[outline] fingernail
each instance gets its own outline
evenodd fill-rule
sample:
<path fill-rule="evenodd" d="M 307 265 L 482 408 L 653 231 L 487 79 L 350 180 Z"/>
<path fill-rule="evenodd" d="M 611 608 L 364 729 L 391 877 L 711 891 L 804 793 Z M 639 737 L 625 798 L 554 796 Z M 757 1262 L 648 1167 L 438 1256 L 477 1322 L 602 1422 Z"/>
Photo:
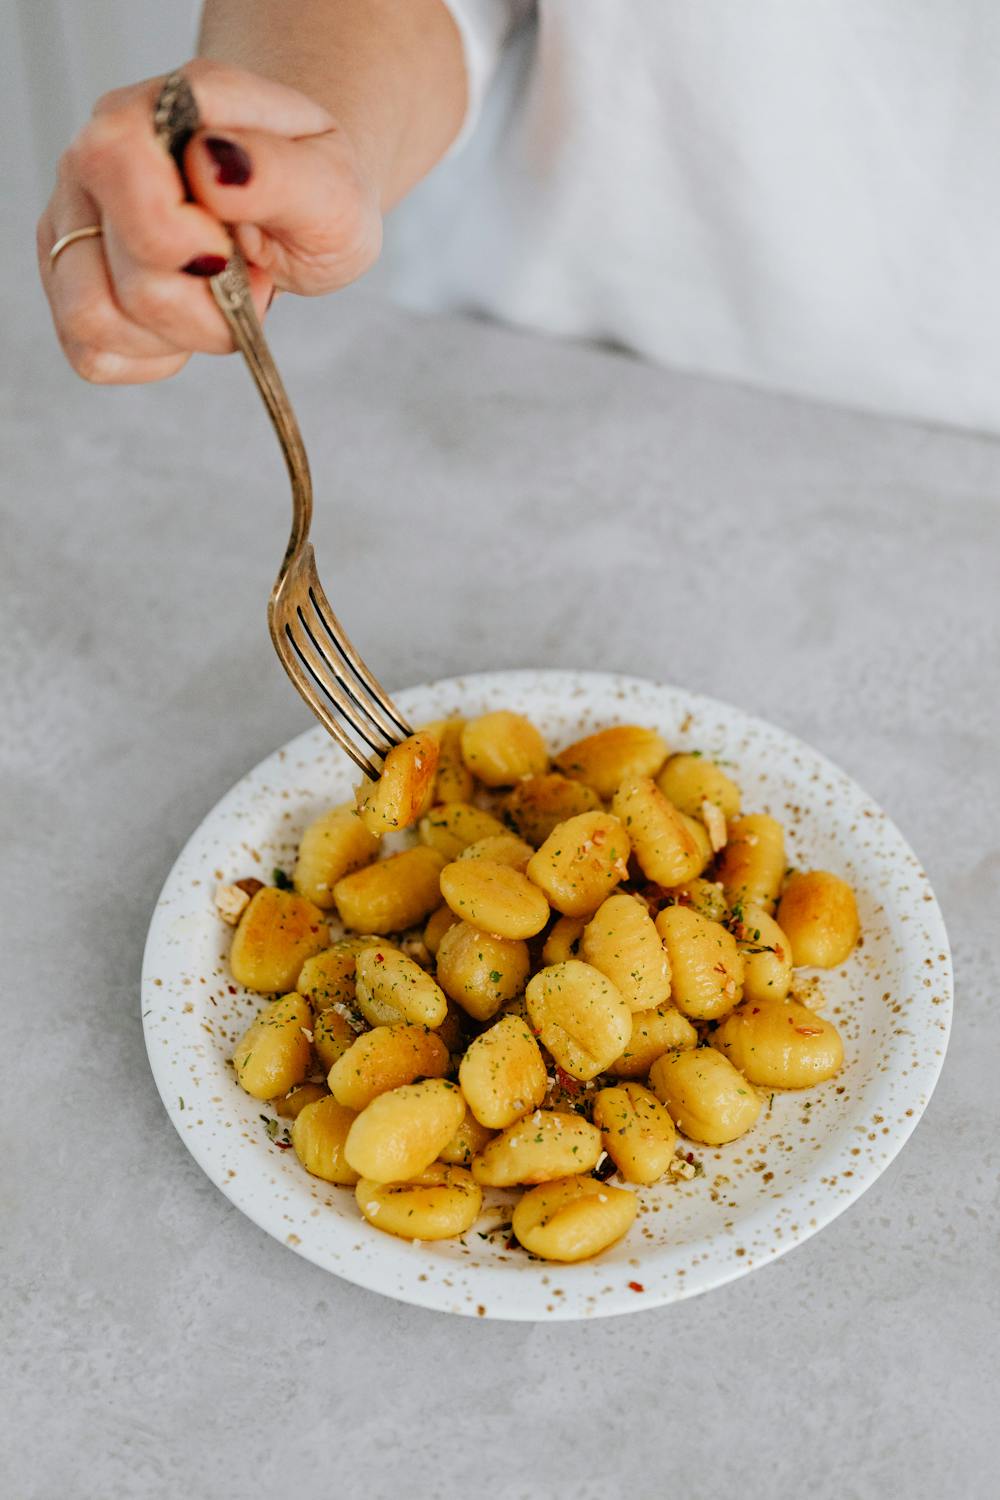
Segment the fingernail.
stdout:
<path fill-rule="evenodd" d="M 220 255 L 209 254 L 195 257 L 182 268 L 184 272 L 190 275 L 207 278 L 220 274 L 226 268 L 227 262 L 226 258 Z"/>
<path fill-rule="evenodd" d="M 209 154 L 216 165 L 216 180 L 220 185 L 231 186 L 241 186 L 246 184 L 252 176 L 252 165 L 249 155 L 240 145 L 226 139 L 217 137 L 207 137 L 204 143 Z"/>

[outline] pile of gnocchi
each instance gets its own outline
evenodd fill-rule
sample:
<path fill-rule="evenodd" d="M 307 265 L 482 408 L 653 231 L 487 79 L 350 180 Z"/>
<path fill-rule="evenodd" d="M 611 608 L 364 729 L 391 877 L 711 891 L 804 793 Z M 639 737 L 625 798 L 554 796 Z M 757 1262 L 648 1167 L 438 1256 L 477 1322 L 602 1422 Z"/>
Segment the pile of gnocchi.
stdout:
<path fill-rule="evenodd" d="M 233 978 L 244 988 L 270 998 L 233 1051 L 240 1087 L 290 1121 L 290 1141 L 304 1169 L 327 1182 L 353 1188 L 363 1218 L 390 1234 L 419 1242 L 461 1236 L 476 1224 L 486 1187 L 523 1190 L 511 1213 L 512 1242 L 541 1259 L 572 1263 L 596 1255 L 626 1234 L 638 1211 L 634 1187 L 695 1175 L 687 1141 L 717 1147 L 752 1129 L 766 1094 L 807 1088 L 833 1077 L 843 1064 L 843 1044 L 814 987 L 793 998 L 795 968 L 834 968 L 847 958 L 861 936 L 854 892 L 836 873 L 788 870 L 782 826 L 768 814 L 741 811 L 741 791 L 722 766 L 699 752 L 672 753 L 657 730 L 632 724 L 602 729 L 550 756 L 538 728 L 513 711 L 428 724 L 388 754 L 379 781 L 359 787 L 356 802 L 331 809 L 305 829 L 291 880 L 236 882 L 217 891 L 218 913 L 235 928 L 230 959 Z M 409 828 L 408 846 L 385 853 L 382 840 Z"/>

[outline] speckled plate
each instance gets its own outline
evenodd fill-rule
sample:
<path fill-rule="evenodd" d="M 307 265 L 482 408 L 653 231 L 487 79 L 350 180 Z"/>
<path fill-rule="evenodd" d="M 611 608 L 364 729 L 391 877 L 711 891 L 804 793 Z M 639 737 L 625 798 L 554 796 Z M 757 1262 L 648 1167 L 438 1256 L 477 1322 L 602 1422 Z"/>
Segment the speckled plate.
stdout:
<path fill-rule="evenodd" d="M 170 1118 L 195 1159 L 226 1196 L 261 1228 L 308 1259 L 358 1285 L 441 1311 L 514 1319 L 571 1319 L 632 1312 L 708 1290 L 780 1256 L 827 1224 L 874 1182 L 906 1141 L 928 1101 L 944 1057 L 951 1017 L 952 983 L 948 945 L 940 911 L 920 864 L 890 820 L 843 772 L 794 737 L 721 703 L 647 680 L 591 673 L 520 671 L 486 674 L 414 688 L 397 696 L 413 723 L 507 706 L 531 716 L 553 749 L 608 723 L 637 722 L 659 727 L 672 747 L 703 750 L 733 763 L 747 810 L 767 810 L 786 824 L 792 863 L 841 872 L 858 891 L 863 944 L 842 969 L 822 977 L 827 1009 L 844 1035 L 847 1064 L 837 1079 L 807 1092 L 773 1095 L 751 1134 L 725 1148 L 694 1147 L 704 1175 L 640 1190 L 640 1215 L 626 1239 L 592 1262 L 566 1267 L 534 1261 L 488 1230 L 510 1216 L 501 1194 L 463 1241 L 410 1245 L 373 1229 L 360 1217 L 352 1193 L 311 1178 L 266 1130 L 268 1111 L 239 1090 L 226 1060 L 261 1002 L 232 984 L 226 957 L 231 935 L 212 908 L 216 883 L 289 866 L 302 828 L 323 808 L 348 797 L 357 772 L 318 727 L 256 766 L 221 800 L 193 834 L 166 881 L 150 925 L 142 981 L 144 1030 L 152 1071 Z"/>

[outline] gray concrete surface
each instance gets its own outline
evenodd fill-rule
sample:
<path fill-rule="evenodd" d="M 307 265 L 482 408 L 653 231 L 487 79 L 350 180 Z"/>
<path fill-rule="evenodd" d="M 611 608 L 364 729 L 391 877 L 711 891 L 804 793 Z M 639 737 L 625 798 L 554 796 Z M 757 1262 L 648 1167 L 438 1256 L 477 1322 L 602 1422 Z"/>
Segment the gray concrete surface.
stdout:
<path fill-rule="evenodd" d="M 823 747 L 889 809 L 927 864 L 949 921 L 958 978 L 957 1022 L 941 1085 L 909 1147 L 865 1198 L 813 1241 L 734 1285 L 674 1308 L 590 1326 L 481 1325 L 417 1310 L 354 1289 L 300 1260 L 252 1226 L 204 1178 L 164 1116 L 145 1062 L 137 990 L 145 928 L 160 885 L 186 835 L 234 778 L 308 722 L 269 650 L 263 607 L 286 533 L 286 486 L 273 440 L 237 363 L 200 360 L 168 387 L 117 391 L 87 389 L 62 368 L 25 272 L 4 286 L 0 928 L 5 990 L 2 1471 L 11 1500 L 217 1500 L 294 1495 L 541 1500 L 720 1496 L 977 1500 L 995 1494 L 996 1163 L 1000 446 L 978 438 L 856 416 L 654 370 L 610 352 L 548 342 L 473 323 L 415 320 L 356 293 L 317 304 L 279 303 L 272 329 L 314 458 L 322 577 L 360 647 L 392 685 L 480 668 L 533 665 L 605 667 L 666 678 L 738 703 Z"/>

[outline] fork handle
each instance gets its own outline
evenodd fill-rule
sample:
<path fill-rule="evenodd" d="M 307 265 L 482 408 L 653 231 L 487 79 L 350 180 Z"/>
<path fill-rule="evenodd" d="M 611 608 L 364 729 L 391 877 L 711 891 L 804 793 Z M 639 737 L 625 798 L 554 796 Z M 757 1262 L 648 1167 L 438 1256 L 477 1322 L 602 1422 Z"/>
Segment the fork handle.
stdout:
<path fill-rule="evenodd" d="M 312 511 L 312 484 L 307 455 L 295 415 L 265 337 L 253 303 L 246 264 L 236 245 L 224 271 L 208 280 L 210 291 L 230 330 L 237 349 L 241 352 L 257 387 L 280 442 L 295 496 L 292 530 L 285 558 L 303 544 L 309 531 Z M 167 77 L 155 102 L 153 121 L 155 134 L 174 159 L 187 191 L 188 185 L 183 162 L 184 149 L 201 124 L 195 96 L 183 72 L 174 71 Z"/>

